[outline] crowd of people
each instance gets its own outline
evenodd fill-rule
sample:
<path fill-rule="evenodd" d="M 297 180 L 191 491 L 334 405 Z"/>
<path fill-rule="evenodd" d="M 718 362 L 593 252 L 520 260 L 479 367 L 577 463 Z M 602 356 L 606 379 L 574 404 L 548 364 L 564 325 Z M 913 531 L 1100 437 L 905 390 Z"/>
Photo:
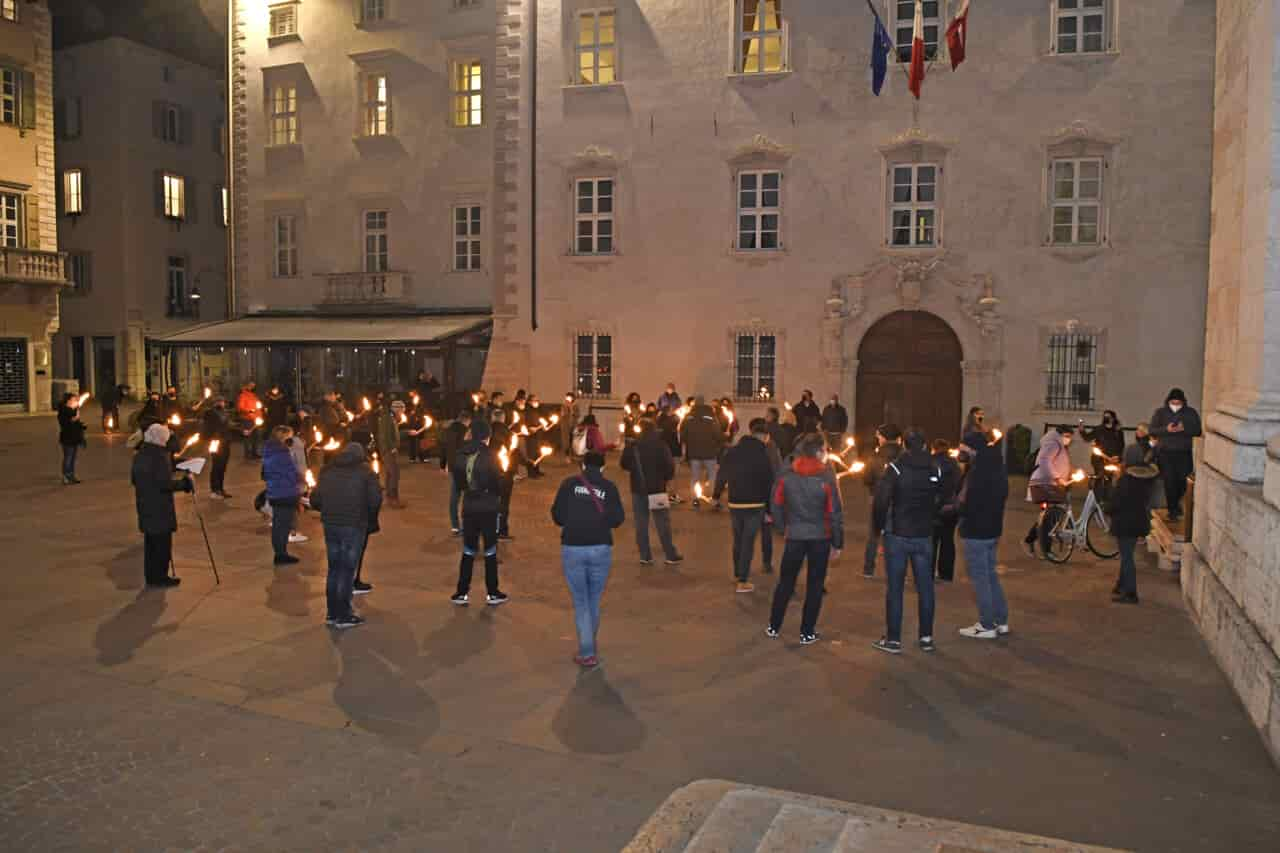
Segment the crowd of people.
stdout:
<path fill-rule="evenodd" d="M 448 523 L 461 548 L 453 605 L 469 606 L 475 561 L 484 559 L 485 604 L 496 607 L 510 600 L 500 585 L 499 542 L 511 538 L 512 499 L 516 482 L 543 477 L 542 462 L 557 453 L 577 469 L 559 485 L 549 515 L 561 530 L 562 568 L 574 607 L 581 667 L 597 666 L 600 604 L 613 562 L 613 536 L 630 506 L 640 566 L 654 565 L 649 526 L 656 530 L 666 566 L 684 562 L 672 532 L 671 507 L 688 499 L 693 509 L 728 510 L 733 591 L 750 594 L 758 540 L 763 574 L 774 573 L 775 536 L 783 536 L 766 635 L 779 637 L 801 570 L 807 572 L 799 635 L 801 644 L 816 643 L 828 565 L 846 548 L 841 478 L 859 474 L 871 496 L 862 576 L 874 579 L 882 554 L 886 581 L 885 634 L 872 645 L 881 652 L 900 654 L 908 569 L 918 600 L 918 648 L 934 651 L 935 584 L 954 580 L 957 531 L 976 600 L 977 622 L 959 631 L 965 637 L 990 641 L 1009 634 L 1009 609 L 995 565 L 1009 491 L 1004 437 L 976 406 L 965 420 L 959 445 L 890 423 L 877 427 L 874 448 L 859 449 L 849 432 L 849 416 L 834 394 L 821 409 L 807 390 L 795 405 L 772 406 L 742 427 L 731 398 L 682 397 L 670 383 L 653 403 L 628 394 L 614 435 L 606 436 L 595 411 L 570 393 L 554 406 L 521 389 L 509 402 L 501 391 L 475 392 L 468 408 L 445 419 L 437 380 L 424 372 L 407 394 L 371 393 L 352 402 L 331 391 L 314 404 L 293 405 L 277 385 L 260 398 L 252 381 L 241 386 L 234 400 L 210 391 L 184 402 L 175 387 L 149 394 L 126 428 L 136 452 L 132 471 L 147 585 L 172 587 L 172 536 L 177 527 L 173 494 L 195 490 L 189 473 L 174 468 L 187 452 L 209 458 L 209 498 L 226 501 L 225 475 L 233 441 L 241 441 L 246 459 L 261 460 L 262 487 L 253 504 L 270 519 L 273 563 L 280 568 L 299 562 L 287 546 L 307 539 L 295 529 L 300 510 L 319 513 L 328 563 L 326 623 L 339 630 L 362 624 L 351 600 L 373 588 L 360 574 L 370 535 L 378 532 L 383 508 L 401 509 L 400 466 L 437 460 L 449 482 Z M 1135 545 L 1149 531 L 1152 484 L 1162 477 L 1171 520 L 1178 519 L 1200 417 L 1176 388 L 1128 447 L 1117 414 L 1107 410 L 1100 425 L 1048 428 L 1036 450 L 1027 498 L 1042 505 L 1061 503 L 1076 479 L 1067 451 L 1075 434 L 1092 443 L 1097 488 L 1103 488 L 1121 558 L 1114 601 L 1137 604 Z M 76 450 L 85 444 L 80 396 L 67 395 L 58 412 L 64 483 L 75 483 Z M 121 429 L 119 402 L 130 390 L 122 386 L 104 408 L 103 430 Z M 604 474 L 607 457 L 617 452 L 630 500 Z M 1024 542 L 1033 557 L 1049 532 L 1037 523 Z M 683 460 L 689 473 L 687 497 L 680 496 L 678 467 Z"/>

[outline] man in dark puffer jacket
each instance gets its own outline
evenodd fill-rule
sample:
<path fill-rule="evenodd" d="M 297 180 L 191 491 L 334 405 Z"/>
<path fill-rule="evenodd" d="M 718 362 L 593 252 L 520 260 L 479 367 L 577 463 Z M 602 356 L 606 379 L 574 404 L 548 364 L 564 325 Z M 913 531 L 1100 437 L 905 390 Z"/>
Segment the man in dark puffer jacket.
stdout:
<path fill-rule="evenodd" d="M 351 604 L 355 574 L 370 532 L 374 528 L 382 502 L 382 494 L 377 477 L 366 463 L 364 449 L 360 444 L 352 443 L 344 447 L 335 460 L 324 468 L 310 496 L 310 506 L 321 513 L 328 559 L 328 570 L 326 590 L 327 610 L 326 624 L 341 629 L 354 627 L 364 620 L 353 613 Z"/>

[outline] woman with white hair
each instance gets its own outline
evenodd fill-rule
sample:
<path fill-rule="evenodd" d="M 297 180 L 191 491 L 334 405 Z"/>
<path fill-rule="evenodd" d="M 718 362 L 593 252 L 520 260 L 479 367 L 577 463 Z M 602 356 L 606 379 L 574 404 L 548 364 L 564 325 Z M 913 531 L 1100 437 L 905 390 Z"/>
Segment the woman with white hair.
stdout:
<path fill-rule="evenodd" d="M 172 554 L 172 537 L 177 528 L 176 514 L 173 493 L 179 491 L 191 492 L 194 488 L 188 475 L 175 479 L 169 450 L 170 430 L 163 424 L 152 424 L 145 431 L 142 443 L 133 461 L 131 479 L 134 488 L 139 527 L 144 536 L 144 569 L 146 585 L 153 587 L 170 587 L 179 585 L 180 579 L 168 575 Z"/>

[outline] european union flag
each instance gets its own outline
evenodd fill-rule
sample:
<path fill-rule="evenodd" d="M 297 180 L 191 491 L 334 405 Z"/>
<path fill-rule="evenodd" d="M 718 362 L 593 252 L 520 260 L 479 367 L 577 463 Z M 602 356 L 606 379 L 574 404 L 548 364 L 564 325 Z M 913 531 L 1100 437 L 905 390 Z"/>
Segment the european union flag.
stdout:
<path fill-rule="evenodd" d="M 886 77 L 888 64 L 888 57 L 894 48 L 893 41 L 875 9 L 868 0 L 868 4 L 873 13 L 875 20 L 871 52 L 872 88 L 874 95 L 879 96 Z"/>

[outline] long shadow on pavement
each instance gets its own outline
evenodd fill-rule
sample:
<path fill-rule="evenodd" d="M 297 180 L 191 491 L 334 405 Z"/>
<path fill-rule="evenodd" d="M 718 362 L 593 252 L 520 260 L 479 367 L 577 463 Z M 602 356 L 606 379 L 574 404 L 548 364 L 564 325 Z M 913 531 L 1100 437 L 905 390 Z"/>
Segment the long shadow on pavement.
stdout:
<path fill-rule="evenodd" d="M 637 750 L 645 743 L 648 730 L 608 681 L 604 671 L 597 669 L 593 671 L 580 673 L 576 682 L 552 721 L 552 730 L 561 743 L 575 753 L 606 755 L 627 753 Z"/>
<path fill-rule="evenodd" d="M 115 555 L 107 565 L 106 577 L 113 582 L 117 590 L 142 589 L 144 545 L 140 542 L 122 550 Z"/>
<path fill-rule="evenodd" d="M 139 648 L 155 635 L 175 632 L 177 624 L 156 627 L 167 606 L 164 591 L 144 589 L 135 600 L 99 626 L 95 636 L 95 646 L 98 651 L 98 662 L 107 666 L 122 664 L 130 659 Z"/>

